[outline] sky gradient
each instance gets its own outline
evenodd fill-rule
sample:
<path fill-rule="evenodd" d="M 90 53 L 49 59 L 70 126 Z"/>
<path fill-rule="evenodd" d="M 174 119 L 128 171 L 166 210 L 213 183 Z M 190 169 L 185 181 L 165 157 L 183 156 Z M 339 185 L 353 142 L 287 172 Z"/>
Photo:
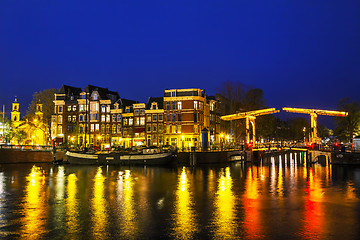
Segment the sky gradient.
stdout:
<path fill-rule="evenodd" d="M 59 88 L 64 84 L 83 88 L 88 84 L 96 85 L 118 91 L 121 97 L 142 101 L 151 96 L 162 96 L 165 88 L 204 88 L 209 95 L 214 94 L 223 81 L 238 81 L 250 86 L 263 88 L 268 107 L 297 107 L 335 109 L 340 98 L 347 97 L 360 102 L 360 0 L 312 0 L 294 1 L 282 0 L 264 1 L 260 0 L 212 1 L 208 0 L 158 1 L 121 0 L 113 1 L 79 1 L 75 0 L 49 1 L 5 0 L 0 2 L 0 105 L 5 104 L 8 112 L 15 95 L 19 97 L 22 112 L 26 110 L 34 92 L 49 88 Z"/>

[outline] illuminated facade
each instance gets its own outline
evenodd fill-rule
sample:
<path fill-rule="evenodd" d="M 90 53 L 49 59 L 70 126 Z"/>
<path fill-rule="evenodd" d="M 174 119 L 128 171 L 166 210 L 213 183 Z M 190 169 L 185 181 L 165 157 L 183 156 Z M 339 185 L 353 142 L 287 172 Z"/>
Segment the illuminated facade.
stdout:
<path fill-rule="evenodd" d="M 11 119 L 11 126 L 14 131 L 14 136 L 11 140 L 11 144 L 18 145 L 36 145 L 43 146 L 47 144 L 47 128 L 44 123 L 43 118 L 43 112 L 42 105 L 39 101 L 36 105 L 35 115 L 30 118 L 23 120 L 20 119 L 20 105 L 16 97 L 12 104 Z"/>
<path fill-rule="evenodd" d="M 63 85 L 59 92 L 55 94 L 55 107 L 52 119 L 52 132 L 55 140 L 58 144 L 65 142 L 70 145 L 85 146 L 96 146 L 103 148 L 108 148 L 114 146 L 129 147 L 142 145 L 153 146 L 171 145 L 186 149 L 193 147 L 200 147 L 201 139 L 201 131 L 206 127 L 209 135 L 209 145 L 213 145 L 220 140 L 220 119 L 216 111 L 218 102 L 214 97 L 206 97 L 204 90 L 198 89 L 179 89 L 165 90 L 164 97 L 150 97 L 146 104 L 131 100 L 120 98 L 119 94 L 104 88 L 89 85 L 82 89 Z"/>
<path fill-rule="evenodd" d="M 166 127 L 164 137 L 166 145 L 173 145 L 183 149 L 183 148 L 187 149 L 191 147 L 199 147 L 201 140 L 201 130 L 206 127 L 205 114 L 206 96 L 204 90 L 198 89 L 173 89 L 164 91 L 164 119 Z"/>

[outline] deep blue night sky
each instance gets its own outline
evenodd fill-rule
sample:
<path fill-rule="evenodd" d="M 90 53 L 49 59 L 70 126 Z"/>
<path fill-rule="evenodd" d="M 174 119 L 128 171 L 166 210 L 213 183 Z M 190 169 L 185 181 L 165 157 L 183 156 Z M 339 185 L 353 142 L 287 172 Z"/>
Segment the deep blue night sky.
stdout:
<path fill-rule="evenodd" d="M 214 1 L 208 0 L 156 1 L 122 0 L 112 1 L 42 0 L 5 0 L 0 2 L 0 104 L 6 104 L 7 112 L 16 94 L 22 104 L 22 111 L 26 110 L 34 92 L 49 88 L 59 88 L 64 84 L 83 88 L 88 84 L 96 85 L 116 91 L 124 98 L 145 101 L 151 96 L 162 96 L 165 88 L 186 88 L 190 87 L 205 88 L 208 94 L 213 94 L 224 80 L 239 81 L 247 85 L 263 88 L 268 107 L 299 107 L 335 109 L 340 98 L 347 97 L 360 102 L 360 0 L 304 0 L 300 1 L 276 0 L 271 1 L 259 0 Z"/>

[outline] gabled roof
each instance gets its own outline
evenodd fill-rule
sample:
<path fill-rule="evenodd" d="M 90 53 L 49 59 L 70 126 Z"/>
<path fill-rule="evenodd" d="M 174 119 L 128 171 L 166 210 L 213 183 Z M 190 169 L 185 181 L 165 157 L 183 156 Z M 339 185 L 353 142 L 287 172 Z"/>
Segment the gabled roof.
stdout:
<path fill-rule="evenodd" d="M 154 102 L 156 102 L 158 106 L 158 109 L 163 109 L 163 97 L 149 97 L 148 101 L 146 105 L 146 109 L 151 109 L 151 104 Z"/>
<path fill-rule="evenodd" d="M 62 85 L 62 86 L 58 93 L 61 94 L 65 94 L 71 96 L 69 95 L 74 95 L 74 96 L 78 95 L 82 92 L 81 88 L 74 87 L 66 85 Z"/>

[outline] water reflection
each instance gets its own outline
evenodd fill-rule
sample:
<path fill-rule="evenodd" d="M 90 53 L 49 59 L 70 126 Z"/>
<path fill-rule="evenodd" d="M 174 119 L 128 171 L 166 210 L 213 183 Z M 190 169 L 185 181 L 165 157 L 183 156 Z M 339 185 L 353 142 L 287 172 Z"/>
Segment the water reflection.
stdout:
<path fill-rule="evenodd" d="M 196 230 L 196 225 L 193 206 L 193 202 L 191 194 L 189 188 L 189 183 L 185 167 L 183 167 L 180 175 L 178 179 L 178 183 L 176 193 L 174 221 L 174 229 L 175 237 L 179 239 L 192 239 L 193 235 Z"/>
<path fill-rule="evenodd" d="M 104 239 L 106 238 L 107 224 L 108 219 L 107 218 L 106 203 L 104 193 L 104 184 L 105 178 L 102 173 L 102 168 L 98 166 L 97 172 L 94 178 L 93 196 L 91 201 L 93 212 L 92 216 L 93 234 L 95 238 L 100 239 Z"/>
<path fill-rule="evenodd" d="M 25 190 L 25 194 L 22 214 L 24 214 L 21 235 L 21 239 L 38 239 L 43 238 L 46 231 L 47 215 L 47 191 L 45 191 L 45 175 L 43 170 L 39 167 L 33 166 L 30 173 L 26 178 L 27 182 Z"/>
<path fill-rule="evenodd" d="M 216 193 L 215 204 L 215 212 L 213 221 L 215 225 L 215 230 L 214 234 L 216 239 L 228 239 L 235 235 L 236 228 L 235 215 L 235 197 L 232 190 L 232 179 L 230 175 L 230 168 L 228 167 L 224 170 L 222 169 L 220 177 L 218 181 L 218 189 Z"/>
<path fill-rule="evenodd" d="M 118 188 L 119 192 L 118 195 L 121 206 L 120 213 L 121 223 L 120 227 L 122 235 L 127 239 L 134 238 L 137 234 L 138 229 L 137 224 L 137 216 L 135 212 L 134 191 L 133 187 L 134 183 L 134 180 L 130 170 L 125 170 L 126 173 L 120 172 L 118 180 Z"/>
<path fill-rule="evenodd" d="M 66 221 L 68 232 L 75 240 L 78 236 L 79 228 L 79 218 L 77 192 L 77 180 L 78 180 L 75 174 L 69 174 L 67 178 L 67 190 L 66 209 L 67 221 Z"/>
<path fill-rule="evenodd" d="M 261 217 L 260 213 L 261 209 L 261 203 L 259 197 L 259 179 L 254 176 L 253 172 L 253 168 L 250 166 L 248 169 L 246 181 L 245 185 L 245 189 L 243 202 L 245 215 L 244 224 L 246 235 L 249 238 L 255 239 L 263 237 L 261 222 Z"/>

